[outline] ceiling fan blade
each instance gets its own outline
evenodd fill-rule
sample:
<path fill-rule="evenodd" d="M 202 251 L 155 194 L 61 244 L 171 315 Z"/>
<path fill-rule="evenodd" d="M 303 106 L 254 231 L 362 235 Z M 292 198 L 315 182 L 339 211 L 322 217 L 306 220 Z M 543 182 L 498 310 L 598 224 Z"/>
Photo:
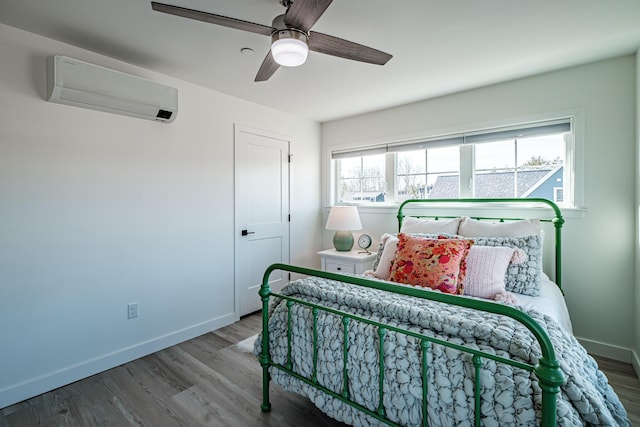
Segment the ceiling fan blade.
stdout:
<path fill-rule="evenodd" d="M 276 63 L 270 50 L 266 56 L 255 78 L 255 82 L 265 81 L 269 79 L 277 70 L 281 66 L 277 63 Z"/>
<path fill-rule="evenodd" d="M 390 54 L 362 45 L 332 36 L 315 32 L 310 32 L 309 37 L 309 48 L 313 51 L 352 60 L 380 65 L 386 64 L 392 57 Z"/>
<path fill-rule="evenodd" d="M 286 13 L 284 20 L 285 24 L 303 31 L 308 32 L 321 16 L 332 2 L 334 0 L 294 0 Z"/>
<path fill-rule="evenodd" d="M 206 22 L 250 32 L 263 35 L 270 36 L 275 29 L 272 27 L 237 19 L 186 8 L 151 1 L 151 5 L 153 10 L 182 17 Z"/>

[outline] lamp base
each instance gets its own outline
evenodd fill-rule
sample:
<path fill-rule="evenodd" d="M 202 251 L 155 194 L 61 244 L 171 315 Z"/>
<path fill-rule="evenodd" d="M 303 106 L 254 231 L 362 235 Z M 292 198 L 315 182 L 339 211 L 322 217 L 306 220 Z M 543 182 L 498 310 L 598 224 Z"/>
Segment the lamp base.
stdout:
<path fill-rule="evenodd" d="M 354 240 L 353 234 L 349 231 L 336 231 L 336 232 L 333 238 L 333 242 L 334 246 L 337 251 L 349 251 L 353 248 Z"/>

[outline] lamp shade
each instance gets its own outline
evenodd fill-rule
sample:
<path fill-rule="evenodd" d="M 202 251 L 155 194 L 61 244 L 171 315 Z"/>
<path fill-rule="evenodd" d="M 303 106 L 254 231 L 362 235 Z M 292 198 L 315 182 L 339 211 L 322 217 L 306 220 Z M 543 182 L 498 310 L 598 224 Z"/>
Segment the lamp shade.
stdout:
<path fill-rule="evenodd" d="M 337 251 L 349 251 L 353 248 L 354 240 L 351 230 L 360 230 L 362 227 L 358 211 L 356 206 L 335 206 L 331 208 L 325 229 L 336 230 L 333 239 L 334 246 Z"/>
<path fill-rule="evenodd" d="M 300 31 L 293 29 L 287 29 L 275 32 L 272 36 L 271 52 L 275 62 L 282 66 L 293 67 L 301 65 L 306 61 L 308 54 L 308 39 L 306 34 Z"/>
<path fill-rule="evenodd" d="M 326 225 L 326 229 L 331 230 L 338 230 L 345 231 L 358 230 L 362 229 L 362 226 L 357 208 L 356 206 L 335 206 L 331 208 Z"/>

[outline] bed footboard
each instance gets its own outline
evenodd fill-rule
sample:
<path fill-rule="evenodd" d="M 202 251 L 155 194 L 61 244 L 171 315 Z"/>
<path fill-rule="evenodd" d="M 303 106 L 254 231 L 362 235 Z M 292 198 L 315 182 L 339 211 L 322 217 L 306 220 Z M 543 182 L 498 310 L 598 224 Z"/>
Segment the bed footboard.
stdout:
<path fill-rule="evenodd" d="M 400 425 L 386 417 L 384 403 L 385 358 L 383 350 L 387 332 L 393 332 L 416 338 L 421 350 L 422 396 L 422 425 L 428 425 L 427 408 L 428 385 L 427 376 L 429 369 L 427 358 L 427 351 L 432 344 L 441 345 L 470 354 L 475 368 L 474 387 L 475 425 L 481 425 L 481 410 L 480 373 L 484 360 L 492 360 L 532 372 L 536 375 L 540 385 L 542 395 L 541 412 L 541 426 L 556 426 L 556 403 L 560 387 L 565 381 L 565 376 L 560 367 L 551 341 L 546 331 L 529 315 L 510 306 L 449 295 L 436 292 L 429 292 L 419 288 L 406 287 L 369 279 L 332 273 L 283 264 L 273 264 L 265 271 L 259 295 L 262 301 L 262 348 L 259 358 L 263 371 L 263 401 L 261 407 L 263 411 L 269 411 L 271 407 L 269 396 L 270 368 L 278 369 L 319 390 L 389 425 Z M 435 301 L 511 317 L 526 327 L 533 335 L 539 344 L 541 351 L 541 357 L 535 366 L 416 332 L 385 324 L 340 310 L 272 292 L 269 285 L 269 277 L 274 270 L 281 270 L 308 276 L 314 276 L 349 283 L 356 285 Z M 351 399 L 348 378 L 349 326 L 354 321 L 371 325 L 377 330 L 379 346 L 376 351 L 379 365 L 379 402 L 376 410 L 371 410 Z M 317 319 L 320 312 L 329 313 L 340 317 L 343 325 L 343 346 L 342 350 L 343 364 L 343 389 L 339 392 L 328 389 L 318 382 L 316 375 L 318 352 Z M 311 311 L 313 318 L 313 369 L 309 378 L 292 371 L 291 358 L 291 308 L 295 303 L 305 306 Z M 271 296 L 286 300 L 289 323 L 287 335 L 288 359 L 284 364 L 276 363 L 270 358 L 269 343 L 269 306 Z"/>

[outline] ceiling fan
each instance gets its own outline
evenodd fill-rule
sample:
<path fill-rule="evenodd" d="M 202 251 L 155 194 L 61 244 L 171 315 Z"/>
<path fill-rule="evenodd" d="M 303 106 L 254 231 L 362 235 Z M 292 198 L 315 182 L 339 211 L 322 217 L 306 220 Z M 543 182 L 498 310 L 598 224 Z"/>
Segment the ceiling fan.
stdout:
<path fill-rule="evenodd" d="M 268 80 L 280 66 L 296 66 L 301 65 L 305 62 L 309 50 L 347 59 L 380 65 L 384 65 L 392 58 L 390 54 L 343 39 L 310 30 L 332 2 L 332 0 L 279 0 L 286 8 L 286 12 L 273 20 L 272 25 L 268 26 L 196 10 L 151 1 L 152 10 L 157 11 L 259 34 L 271 37 L 272 41 L 271 50 L 266 56 L 255 78 L 255 82 Z"/>

